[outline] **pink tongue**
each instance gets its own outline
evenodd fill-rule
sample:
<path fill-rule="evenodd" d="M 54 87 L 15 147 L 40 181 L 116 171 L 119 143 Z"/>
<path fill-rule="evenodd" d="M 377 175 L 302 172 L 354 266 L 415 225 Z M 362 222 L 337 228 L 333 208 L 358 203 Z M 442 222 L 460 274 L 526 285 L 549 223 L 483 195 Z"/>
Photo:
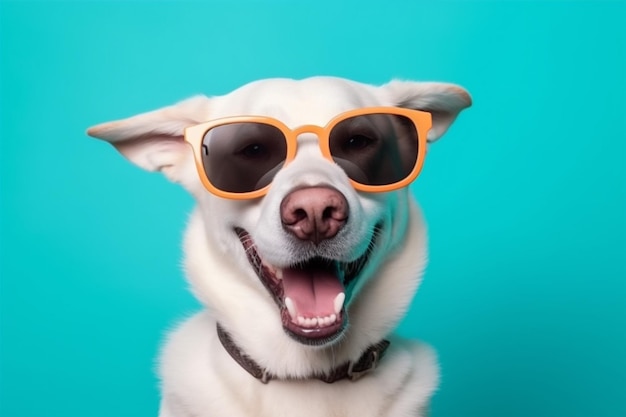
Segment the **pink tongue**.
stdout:
<path fill-rule="evenodd" d="M 344 292 L 344 288 L 339 279 L 333 272 L 326 270 L 320 269 L 309 271 L 297 269 L 287 268 L 283 270 L 283 276 L 284 296 L 293 300 L 296 310 L 298 316 L 309 317 L 325 317 L 335 313 L 334 308 L 334 300 L 339 293 Z"/>

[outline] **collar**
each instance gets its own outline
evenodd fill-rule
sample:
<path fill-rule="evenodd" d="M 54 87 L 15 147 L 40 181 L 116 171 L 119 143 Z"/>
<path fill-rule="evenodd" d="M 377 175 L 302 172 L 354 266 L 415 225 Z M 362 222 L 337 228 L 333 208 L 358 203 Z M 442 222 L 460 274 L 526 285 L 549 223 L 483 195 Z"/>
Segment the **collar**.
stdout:
<path fill-rule="evenodd" d="M 282 378 L 282 380 L 290 380 L 317 379 L 327 383 L 332 383 L 344 379 L 355 381 L 367 373 L 375 369 L 390 344 L 388 340 L 383 340 L 369 347 L 356 362 L 347 362 L 331 370 L 329 374 L 314 374 L 307 377 L 300 378 L 292 377 Z M 281 379 L 271 374 L 268 370 L 263 368 L 259 365 L 236 345 L 229 334 L 217 323 L 217 333 L 220 341 L 224 348 L 239 365 L 251 375 L 265 384 L 274 379 Z"/>

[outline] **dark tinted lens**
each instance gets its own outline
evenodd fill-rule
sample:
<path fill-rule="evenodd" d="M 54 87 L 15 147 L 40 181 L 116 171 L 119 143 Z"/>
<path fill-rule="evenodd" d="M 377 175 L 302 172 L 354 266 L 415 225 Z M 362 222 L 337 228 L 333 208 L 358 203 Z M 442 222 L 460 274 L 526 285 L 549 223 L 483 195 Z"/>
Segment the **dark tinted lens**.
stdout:
<path fill-rule="evenodd" d="M 205 134 L 202 144 L 202 160 L 206 174 L 212 184 L 217 188 L 223 191 L 239 193 L 255 191 L 267 186 L 284 163 L 287 153 L 287 147 L 286 140 L 282 132 L 276 127 L 261 123 L 242 122 L 218 126 L 211 129 Z"/>
<path fill-rule="evenodd" d="M 342 167 L 349 177 L 359 183 L 366 185 L 387 185 L 401 181 L 411 173 L 417 161 L 418 149 L 418 134 L 414 123 L 406 116 L 387 114 L 370 114 L 356 116 L 340 122 L 332 130 L 330 136 L 330 152 L 335 162 Z"/>

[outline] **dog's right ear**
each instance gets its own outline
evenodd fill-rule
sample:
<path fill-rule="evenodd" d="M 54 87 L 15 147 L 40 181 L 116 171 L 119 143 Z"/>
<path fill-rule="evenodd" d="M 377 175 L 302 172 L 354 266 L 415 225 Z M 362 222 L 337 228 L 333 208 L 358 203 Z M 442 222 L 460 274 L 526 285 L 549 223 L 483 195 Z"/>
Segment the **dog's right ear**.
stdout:
<path fill-rule="evenodd" d="M 149 171 L 162 171 L 172 182 L 180 182 L 180 166 L 182 161 L 191 154 L 191 149 L 184 141 L 184 128 L 201 123 L 209 119 L 211 99 L 205 96 L 196 96 L 171 106 L 138 115 L 125 119 L 113 121 L 94 126 L 86 130 L 89 136 L 105 140 L 112 144 L 118 151 L 133 163 Z"/>
<path fill-rule="evenodd" d="M 426 111 L 432 114 L 432 127 L 428 134 L 427 142 L 433 142 L 441 137 L 456 118 L 460 111 L 472 105 L 472 100 L 468 92 L 460 86 L 446 83 L 401 81 L 396 80 L 380 87 L 389 95 L 390 99 L 396 106 Z"/>

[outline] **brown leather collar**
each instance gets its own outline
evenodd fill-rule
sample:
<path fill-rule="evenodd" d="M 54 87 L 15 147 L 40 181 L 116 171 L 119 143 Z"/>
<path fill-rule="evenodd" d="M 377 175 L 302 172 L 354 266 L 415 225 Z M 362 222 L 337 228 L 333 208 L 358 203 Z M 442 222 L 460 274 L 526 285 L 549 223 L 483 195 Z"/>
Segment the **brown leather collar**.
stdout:
<path fill-rule="evenodd" d="M 335 368 L 328 374 L 314 374 L 305 378 L 287 377 L 282 380 L 317 379 L 327 383 L 332 383 L 346 378 L 355 381 L 365 374 L 375 369 L 390 344 L 388 340 L 383 340 L 369 347 L 356 362 L 347 362 Z M 262 368 L 236 345 L 228 333 L 217 323 L 217 333 L 220 341 L 225 349 L 236 362 L 251 375 L 263 383 L 267 383 L 273 379 L 279 379 L 267 370 Z"/>

